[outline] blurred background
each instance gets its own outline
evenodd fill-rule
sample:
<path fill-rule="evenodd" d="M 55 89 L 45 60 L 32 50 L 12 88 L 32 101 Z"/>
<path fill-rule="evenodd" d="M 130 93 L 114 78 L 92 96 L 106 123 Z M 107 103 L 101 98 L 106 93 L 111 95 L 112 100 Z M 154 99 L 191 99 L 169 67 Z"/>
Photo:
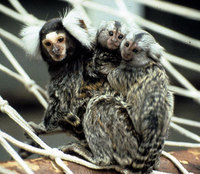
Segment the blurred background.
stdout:
<path fill-rule="evenodd" d="M 0 95 L 13 107 L 28 121 L 40 122 L 43 116 L 44 109 L 34 96 L 25 89 L 24 85 L 2 72 L 0 70 Z M 196 20 L 192 20 L 148 7 L 136 3 L 132 0 L 124 0 L 127 6 L 129 11 L 140 16 L 174 30 L 197 39 L 200 40 L 200 22 Z M 23 50 L 7 40 L 3 38 L 2 39 L 15 57 L 24 69 L 35 82 L 44 88 L 45 88 L 49 78 L 46 65 L 43 61 L 26 56 Z M 47 20 L 55 17 L 59 17 L 65 10 L 67 6 L 67 2 L 56 0 L 42 0 L 38 1 L 32 0 L 21 0 L 19 1 L 28 12 L 38 18 L 43 20 Z M 175 40 L 159 34 L 150 30 L 148 30 L 165 49 L 170 53 L 200 64 L 200 50 L 197 48 L 179 42 Z M 175 115 L 180 117 L 198 121 L 200 121 L 200 105 L 192 99 L 175 95 Z M 18 139 L 24 141 L 23 130 L 4 114 L 0 113 L 0 129 L 8 133 Z M 0 13 L 0 27 L 9 32 L 19 37 L 18 34 L 24 24 L 21 23 L 9 17 L 2 13 Z M 180 72 L 200 91 L 200 73 L 175 65 L 173 66 Z M 111 20 L 113 19 L 123 21 L 123 20 L 114 16 L 94 10 L 86 9 L 94 26 L 97 26 L 101 20 Z M 56 147 L 69 141 L 65 134 L 61 134 L 57 135 L 42 136 L 44 141 L 52 147 Z M 177 1 L 169 0 L 166 2 L 171 2 L 195 9 L 200 10 L 200 1 L 196 0 L 192 0 Z M 189 140 L 172 129 L 170 129 L 169 140 L 194 142 L 190 139 Z M 116 4 L 111 0 L 92 0 L 94 1 L 117 9 Z M 4 161 L 10 159 L 10 157 L 4 149 L 0 145 L 0 161 Z M 1 51 L 0 53 L 0 63 L 13 70 L 13 68 L 5 57 Z M 0 3 L 11 9 L 14 9 L 7 0 L 1 0 Z M 200 135 L 200 129 L 183 126 L 185 127 L 199 135 Z M 169 75 L 170 77 L 171 84 L 179 86 L 177 82 L 173 77 Z M 175 150 L 179 150 L 182 148 L 172 147 L 165 147 L 167 151 Z"/>

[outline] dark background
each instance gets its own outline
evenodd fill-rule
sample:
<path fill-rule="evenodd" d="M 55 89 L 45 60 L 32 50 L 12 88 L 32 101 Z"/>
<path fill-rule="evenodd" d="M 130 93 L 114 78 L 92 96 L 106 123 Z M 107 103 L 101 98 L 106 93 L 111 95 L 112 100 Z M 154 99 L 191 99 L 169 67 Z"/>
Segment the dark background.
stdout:
<path fill-rule="evenodd" d="M 28 121 L 34 121 L 39 123 L 43 115 L 44 110 L 35 97 L 25 89 L 23 85 L 14 79 L 0 71 L 0 94 L 4 99 L 8 100 L 9 104 L 13 107 Z M 200 21 L 191 20 L 164 12 L 150 8 L 144 7 L 142 13 L 145 17 L 145 18 L 160 24 L 166 27 L 170 28 L 197 39 L 200 39 Z M 5 39 L 3 40 L 6 44 L 12 53 L 31 78 L 44 88 L 48 81 L 48 75 L 46 66 L 44 62 L 40 60 L 36 60 L 26 56 L 23 50 Z M 66 7 L 66 2 L 54 0 L 55 1 L 43 0 L 38 1 L 34 0 L 20 0 L 20 1 L 27 11 L 40 19 L 47 20 L 56 17 L 58 17 L 60 12 L 62 13 Z M 181 43 L 164 36 L 158 34 L 149 30 L 148 31 L 153 34 L 158 42 L 170 53 L 195 62 L 200 63 L 200 50 Z M 200 121 L 200 109 L 199 104 L 195 103 L 192 99 L 176 96 L 175 99 L 175 115 L 194 120 Z M 0 129 L 20 140 L 25 140 L 22 129 L 11 120 L 7 115 L 0 113 Z M 23 24 L 1 13 L 0 14 L 0 27 L 18 36 L 18 34 L 23 25 Z M 200 74 L 194 71 L 188 70 L 178 66 L 174 65 L 199 91 L 200 87 Z M 56 147 L 59 145 L 63 144 L 69 140 L 64 133 L 60 135 L 46 136 L 42 137 L 47 144 Z M 171 1 L 171 2 L 200 10 L 200 2 L 197 0 Z M 170 129 L 169 140 L 194 142 L 192 140 L 188 139 L 181 135 L 176 133 L 174 130 Z M 0 161 L 8 160 L 10 158 L 6 151 L 0 146 Z M 13 70 L 13 68 L 1 52 L 0 53 L 0 64 L 2 64 Z M 200 129 L 183 126 L 199 135 Z M 13 7 L 5 0 L 1 0 L 1 3 L 11 8 Z M 174 85 L 179 85 L 174 78 L 170 76 L 171 83 Z M 166 150 L 178 150 L 182 148 L 166 147 Z M 103 13 L 100 18 L 107 18 L 108 14 Z M 129 9 L 135 4 L 131 5 L 130 1 L 128 5 Z M 99 17 L 95 23 L 98 23 Z"/>

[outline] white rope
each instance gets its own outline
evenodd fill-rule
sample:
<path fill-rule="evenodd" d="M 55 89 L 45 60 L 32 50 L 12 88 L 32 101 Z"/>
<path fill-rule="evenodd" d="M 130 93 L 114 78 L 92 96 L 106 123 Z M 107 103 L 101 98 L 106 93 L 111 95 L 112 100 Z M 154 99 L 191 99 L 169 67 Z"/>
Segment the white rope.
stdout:
<path fill-rule="evenodd" d="M 200 143 L 195 143 L 181 142 L 169 141 L 165 141 L 165 145 L 170 146 L 182 147 L 193 148 L 200 148 Z"/>
<path fill-rule="evenodd" d="M 135 20 L 136 23 L 142 27 L 145 28 L 170 38 L 174 40 L 176 40 L 190 46 L 192 46 L 196 48 L 200 49 L 200 40 L 196 39 L 193 38 L 176 31 L 173 30 L 163 26 L 147 20 L 143 18 L 136 15 L 132 15 Z"/>
<path fill-rule="evenodd" d="M 33 81 L 29 81 L 27 84 L 27 81 L 24 79 L 25 78 L 16 73 L 12 71 L 6 67 L 1 64 L 0 65 L 0 70 L 5 73 L 21 82 L 21 83 L 25 85 L 26 88 L 30 88 L 32 84 L 33 85 L 34 85 L 39 92 L 40 90 L 41 95 L 42 93 L 45 98 L 46 98 L 48 97 L 46 91 L 38 85 Z"/>
<path fill-rule="evenodd" d="M 172 174 L 170 173 L 163 172 L 157 171 L 152 171 L 151 174 Z"/>
<path fill-rule="evenodd" d="M 78 157 L 63 153 L 63 152 L 56 149 L 55 148 L 50 151 L 46 149 L 42 149 L 34 147 L 30 145 L 29 145 L 17 140 L 4 132 L 0 131 L 0 135 L 1 135 L 8 141 L 14 145 L 27 151 L 45 156 L 49 156 L 51 158 L 60 158 L 64 160 L 72 162 L 88 167 L 92 169 L 113 169 L 113 166 L 109 167 L 98 166 L 87 161 L 83 160 L 79 158 Z"/>
<path fill-rule="evenodd" d="M 41 95 L 38 91 L 36 85 L 35 87 L 35 83 L 30 78 L 28 75 L 23 69 L 17 61 L 9 50 L 1 39 L 0 40 L 0 49 L 4 54 L 13 66 L 22 77 L 24 77 L 24 80 L 27 82 L 25 83 L 28 90 L 36 96 L 36 97 L 43 106 L 45 108 L 47 108 L 47 103 L 46 101 Z"/>
<path fill-rule="evenodd" d="M 177 95 L 183 96 L 186 97 L 196 99 L 194 100 L 198 102 L 200 98 L 200 92 L 198 91 L 193 91 L 186 89 L 175 86 L 169 86 L 169 90 L 173 92 Z"/>
<path fill-rule="evenodd" d="M 24 9 L 22 5 L 17 1 L 19 0 L 9 0 L 9 1 L 16 10 L 21 14 L 25 16 L 25 15 L 29 15 L 29 13 L 25 10 L 27 9 Z"/>
<path fill-rule="evenodd" d="M 3 14 L 7 15 L 12 18 L 21 22 L 23 22 L 24 16 L 18 13 L 13 10 L 12 10 L 9 8 L 1 4 L 0 5 L 0 12 L 5 13 Z M 29 21 L 24 21 L 27 22 Z"/>
<path fill-rule="evenodd" d="M 32 129 L 24 119 L 10 106 L 9 106 L 7 101 L 5 100 L 0 96 L 0 111 L 7 114 L 10 118 L 14 120 L 20 127 L 22 127 L 29 136 L 42 147 L 45 149 L 48 154 L 47 156 L 48 156 L 54 159 L 55 159 L 56 157 L 56 162 L 60 162 L 58 164 L 61 168 L 64 164 L 62 163 L 64 162 L 60 163 L 61 161 L 57 159 L 62 157 L 63 159 L 78 163 L 79 164 L 84 165 L 90 168 L 100 169 L 104 169 L 101 167 L 99 167 L 83 160 L 78 160 L 79 158 L 71 156 L 72 155 L 64 156 L 63 157 L 64 153 L 63 152 L 58 150 L 59 149 L 52 149 L 45 143 L 34 133 L 33 134 Z M 29 145 L 24 145 L 26 144 L 17 142 L 22 146 L 17 146 L 19 147 L 28 151 L 29 151 L 33 152 L 35 149 L 33 146 L 31 149 L 27 149 L 31 146 Z M 12 144 L 14 141 L 15 140 L 7 135 L 7 137 L 1 132 L 2 135 L 9 140 L 10 139 L 12 139 Z M 104 167 L 105 170 L 105 168 L 107 169 L 111 167 Z M 40 148 L 40 153 L 41 155 L 42 151 Z M 66 168 L 66 166 L 64 169 L 65 172 Z M 17 144 L 18 143 L 14 144 L 17 145 Z M 111 168 L 113 168 L 112 166 Z"/>
<path fill-rule="evenodd" d="M 186 78 L 171 65 L 166 59 L 162 57 L 161 59 L 161 63 L 163 64 L 170 74 L 176 78 L 176 80 L 186 88 L 192 91 L 197 92 L 199 91 L 186 79 Z M 198 102 L 200 102 L 200 99 L 197 99 Z"/>
<path fill-rule="evenodd" d="M 1 144 L 6 150 L 13 158 L 14 159 L 18 162 L 21 167 L 25 170 L 27 174 L 34 174 L 33 172 L 27 165 L 23 160 L 17 153 L 7 142 L 2 136 L 1 134 L 0 136 L 0 142 Z"/>
<path fill-rule="evenodd" d="M 184 174 L 189 174 L 189 173 L 177 159 L 169 153 L 168 153 L 164 151 L 162 151 L 162 155 L 166 157 L 172 161 L 174 165 L 175 164 L 177 166 L 180 171 Z"/>
<path fill-rule="evenodd" d="M 13 66 L 19 73 L 20 74 L 26 78 L 27 79 L 29 79 L 29 77 L 17 61 L 6 46 L 2 40 L 0 38 L 0 48 L 1 50 L 8 59 Z"/>
<path fill-rule="evenodd" d="M 66 166 L 62 161 L 60 158 L 56 157 L 55 160 L 55 161 L 62 169 L 64 173 L 69 174 L 73 174 L 73 172 L 67 167 Z"/>
<path fill-rule="evenodd" d="M 104 5 L 90 1 L 76 0 L 64 0 L 72 3 L 77 9 L 81 11 L 88 23 L 91 23 L 90 19 L 87 14 L 83 7 L 89 8 L 109 13 L 122 18 L 130 23 L 130 21 L 134 21 L 142 27 L 146 28 L 194 47 L 200 48 L 200 41 L 177 32 L 150 21 L 146 20 L 141 17 L 136 15 L 129 12 L 123 0 L 114 0 L 119 9 L 114 9 Z M 102 167 L 96 166 L 86 161 L 82 161 L 78 158 L 63 153 L 57 149 L 53 149 L 46 144 L 38 137 L 32 132 L 32 128 L 28 124 L 13 108 L 9 106 L 7 101 L 5 101 L 0 95 L 0 110 L 8 115 L 12 119 L 16 122 L 35 140 L 43 149 L 35 148 L 40 152 L 49 157 L 54 159 L 58 165 L 62 168 L 65 173 L 70 173 L 71 171 L 64 164 L 61 160 L 62 159 L 70 161 L 95 169 L 102 169 Z M 176 94 L 181 95 L 192 98 L 200 102 L 200 91 L 195 88 L 189 81 L 172 66 L 168 61 L 172 63 L 176 64 L 195 71 L 200 72 L 200 65 L 198 64 L 167 53 L 165 55 L 166 59 L 163 59 L 162 62 L 166 68 L 186 89 L 174 86 L 170 86 L 170 90 L 174 91 Z M 46 101 L 41 95 L 42 93 L 45 97 L 47 93 L 32 80 L 30 78 L 18 63 L 0 38 L 0 49 L 8 59 L 18 73 L 12 71 L 4 66 L 0 64 L 0 70 L 1 70 L 11 76 L 23 83 L 36 97 L 45 108 L 47 107 Z M 17 0 L 8 0 L 12 5 L 17 11 L 17 12 L 1 4 L 0 5 L 0 12 L 1 12 L 23 23 L 28 24 L 39 24 L 45 22 L 40 20 L 29 14 Z M 182 134 L 196 141 L 200 142 L 200 137 L 197 135 L 173 123 L 173 122 L 186 125 L 199 127 L 199 122 L 182 119 L 176 117 L 172 117 L 171 127 Z M 191 11 L 191 9 L 178 6 L 174 5 L 177 10 L 171 8 L 167 11 L 172 13 L 197 20 L 199 20 L 200 16 L 195 15 L 200 13 L 195 10 L 189 14 L 185 13 L 186 9 Z M 5 38 L 9 40 L 20 47 L 22 47 L 23 44 L 19 38 L 8 32 L 0 28 L 0 36 Z M 138 2 L 154 8 L 157 4 L 159 8 L 164 4 L 161 10 L 166 10 L 167 5 L 172 5 L 171 3 L 158 1 L 153 0 L 147 1 L 141 0 L 134 0 Z M 195 143 L 178 142 L 166 141 L 165 144 L 171 146 L 194 147 L 199 147 L 199 144 Z M 178 163 L 178 167 L 181 167 L 182 172 L 189 173 L 183 168 Z M 165 173 L 163 172 L 153 171 L 153 173 Z M 1 136 L 7 137 L 1 131 Z M 21 148 L 26 147 L 25 144 L 22 144 Z M 153 1 L 152 5 L 149 5 L 151 1 Z M 177 166 L 177 162 L 175 159 L 175 163 Z M 182 11 L 180 10 L 184 10 L 184 15 Z M 30 150 L 26 149 L 27 151 L 31 151 L 29 146 Z M 6 139 L 9 140 L 8 136 Z"/>
<path fill-rule="evenodd" d="M 200 122 L 187 119 L 176 117 L 174 115 L 171 119 L 172 122 L 173 120 L 173 122 L 181 124 L 195 127 L 200 128 Z"/>
<path fill-rule="evenodd" d="M 1 64 L 0 65 L 0 69 L 3 73 L 4 72 L 10 76 L 16 79 L 22 83 L 24 83 L 24 81 L 23 77 L 16 73 L 12 71 L 6 67 Z"/>
<path fill-rule="evenodd" d="M 170 125 L 173 129 L 177 131 L 181 134 L 185 136 L 198 142 L 200 142 L 200 137 L 197 135 L 185 129 L 180 126 L 179 126 L 176 124 L 172 122 L 171 121 Z"/>
<path fill-rule="evenodd" d="M 1 28 L 0 29 L 0 36 L 5 38 L 12 42 L 18 46 L 22 48 L 23 48 L 23 44 L 22 40 L 17 37 L 16 36 Z"/>
<path fill-rule="evenodd" d="M 12 171 L 1 166 L 0 167 L 0 173 L 3 174 L 16 174 L 16 173 Z"/>
<path fill-rule="evenodd" d="M 195 20 L 200 20 L 200 11 L 190 8 L 175 4 L 176 3 L 165 2 L 167 1 L 150 0 L 132 0 L 134 1 L 141 4 L 145 5 L 152 8 L 174 14 L 179 15 L 183 17 Z"/>
<path fill-rule="evenodd" d="M 190 61 L 174 55 L 167 53 L 165 53 L 165 58 L 172 63 L 176 64 L 177 65 L 181 66 L 185 68 L 187 68 L 191 70 L 193 70 L 199 72 L 200 72 L 200 64 Z"/>
<path fill-rule="evenodd" d="M 29 14 L 30 15 L 23 15 L 18 13 L 13 10 L 12 10 L 4 5 L 0 4 L 0 12 L 1 12 L 10 17 L 16 20 L 22 22 L 20 23 L 29 24 L 35 25 L 38 24 L 43 24 L 43 21 L 41 20 L 39 20 L 33 16 Z"/>
<path fill-rule="evenodd" d="M 14 120 L 20 127 L 24 129 L 29 136 L 42 147 L 46 149 L 47 150 L 52 151 L 51 147 L 50 147 L 45 143 L 34 133 L 33 132 L 32 128 L 31 128 L 25 120 L 18 114 L 16 110 L 15 110 L 11 107 L 9 106 L 7 101 L 3 100 L 3 99 L 0 95 L 0 111 L 7 114 L 10 118 Z M 61 168 L 64 164 L 65 165 L 63 162 L 57 159 L 56 162 Z M 66 171 L 66 167 L 62 170 Z"/>

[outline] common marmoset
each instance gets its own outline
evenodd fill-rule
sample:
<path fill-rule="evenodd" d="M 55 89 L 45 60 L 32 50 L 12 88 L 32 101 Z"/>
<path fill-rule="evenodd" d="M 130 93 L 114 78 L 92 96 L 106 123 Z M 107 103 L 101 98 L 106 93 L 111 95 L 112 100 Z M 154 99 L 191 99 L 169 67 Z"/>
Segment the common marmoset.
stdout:
<path fill-rule="evenodd" d="M 39 54 L 48 65 L 48 69 L 50 76 L 50 81 L 48 87 L 48 107 L 45 112 L 43 120 L 39 125 L 32 122 L 30 124 L 33 128 L 37 134 L 50 132 L 60 126 L 60 127 L 69 129 L 71 125 L 72 128 L 80 125 L 80 120 L 79 116 L 82 117 L 82 111 L 80 110 L 77 111 L 76 115 L 74 115 L 70 112 L 74 105 L 82 105 L 83 100 L 77 100 L 75 104 L 73 99 L 79 97 L 79 91 L 84 80 L 83 75 L 84 68 L 86 65 L 87 60 L 91 57 L 91 53 L 92 41 L 88 31 L 87 27 L 77 11 L 75 10 L 71 10 L 62 18 L 57 18 L 47 21 L 44 25 L 40 26 L 28 26 L 23 29 L 21 33 L 23 41 L 27 47 L 26 50 L 29 54 Z"/>
<path fill-rule="evenodd" d="M 105 166 L 116 165 L 115 169 L 123 173 L 138 173 L 142 174 L 151 172 L 157 161 L 161 153 L 162 147 L 168 131 L 170 120 L 173 110 L 173 96 L 168 90 L 168 79 L 164 69 L 159 60 L 162 55 L 162 48 L 149 33 L 139 30 L 130 31 L 121 44 L 120 50 L 122 59 L 120 65 L 108 73 L 108 80 L 109 84 L 115 92 L 106 92 L 100 95 L 95 95 L 89 102 L 87 106 L 86 112 L 83 118 L 83 128 L 86 140 L 89 146 L 88 150 L 79 144 L 74 144 L 68 147 L 67 151 L 74 151 L 88 160 L 96 164 Z M 116 90 L 120 95 L 115 95 Z"/>
<path fill-rule="evenodd" d="M 138 31 L 130 32 L 123 41 L 120 48 L 122 59 L 120 66 L 109 73 L 108 78 L 109 83 L 115 90 L 119 91 L 125 97 L 125 101 L 127 104 L 127 111 L 129 115 L 139 139 L 137 139 L 138 145 L 137 150 L 133 158 L 132 167 L 139 170 L 143 173 L 150 172 L 160 156 L 169 126 L 170 121 L 173 111 L 173 96 L 168 89 L 168 78 L 163 67 L 160 62 L 160 58 L 163 52 L 163 48 L 156 42 L 152 35 L 139 29 Z"/>
<path fill-rule="evenodd" d="M 88 101 L 92 98 L 94 94 L 103 92 L 107 86 L 107 75 L 110 70 L 115 67 L 119 65 L 121 58 L 120 54 L 119 53 L 119 46 L 125 35 L 127 30 L 126 26 L 117 21 L 103 21 L 98 28 L 96 34 L 93 46 L 93 56 L 88 59 L 86 68 L 84 72 L 83 73 L 84 79 L 79 91 L 80 94 L 79 97 L 75 97 L 70 100 L 75 101 L 70 103 L 72 103 L 72 107 L 70 109 L 70 113 L 71 113 L 76 117 L 77 114 L 80 119 L 80 114 L 78 115 L 77 111 L 81 110 L 85 111 Z M 79 102 L 83 100 L 85 102 Z M 81 113 L 84 114 L 84 112 Z"/>

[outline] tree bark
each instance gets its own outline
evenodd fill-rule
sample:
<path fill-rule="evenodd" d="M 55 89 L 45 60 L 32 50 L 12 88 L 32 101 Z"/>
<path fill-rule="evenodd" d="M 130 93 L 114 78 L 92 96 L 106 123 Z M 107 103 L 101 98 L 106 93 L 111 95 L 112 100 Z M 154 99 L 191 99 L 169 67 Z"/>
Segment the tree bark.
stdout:
<path fill-rule="evenodd" d="M 200 174 L 200 148 L 192 148 L 194 149 L 190 149 L 181 151 L 169 152 L 174 156 L 175 156 L 188 171 L 196 174 Z M 63 173 L 61 169 L 59 169 L 57 165 L 51 160 L 50 159 L 45 157 L 40 157 L 42 158 L 29 159 L 25 160 L 28 165 L 33 171 L 36 174 L 47 174 L 45 173 L 52 174 L 61 174 Z M 64 162 L 71 170 L 74 174 L 117 174 L 117 172 L 109 170 L 94 170 L 71 162 L 65 161 Z M 181 173 L 172 162 L 165 157 L 161 156 L 160 161 L 160 165 L 158 170 L 161 171 L 176 174 L 181 174 Z M 25 174 L 25 171 L 20 167 L 16 161 L 8 161 L 4 162 L 0 162 L 0 166 L 18 174 Z"/>

